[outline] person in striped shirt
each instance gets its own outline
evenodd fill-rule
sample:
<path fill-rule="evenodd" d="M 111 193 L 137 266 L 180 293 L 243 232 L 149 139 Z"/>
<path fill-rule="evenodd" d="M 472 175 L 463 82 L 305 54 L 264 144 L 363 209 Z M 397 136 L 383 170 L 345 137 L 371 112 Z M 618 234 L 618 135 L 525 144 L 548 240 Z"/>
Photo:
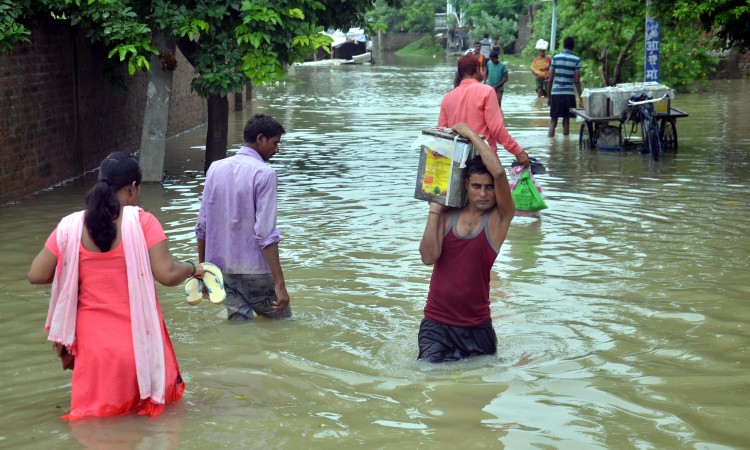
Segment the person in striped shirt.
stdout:
<path fill-rule="evenodd" d="M 569 136 L 569 119 L 576 115 L 570 111 L 576 106 L 576 91 L 579 99 L 579 107 L 583 107 L 583 101 L 581 97 L 582 90 L 580 80 L 580 58 L 573 53 L 574 41 L 573 37 L 566 37 L 563 43 L 564 51 L 552 58 L 547 91 L 550 95 L 547 102 L 550 107 L 550 123 L 548 136 L 553 138 L 559 117 L 562 117 L 563 127 L 563 136 Z"/>

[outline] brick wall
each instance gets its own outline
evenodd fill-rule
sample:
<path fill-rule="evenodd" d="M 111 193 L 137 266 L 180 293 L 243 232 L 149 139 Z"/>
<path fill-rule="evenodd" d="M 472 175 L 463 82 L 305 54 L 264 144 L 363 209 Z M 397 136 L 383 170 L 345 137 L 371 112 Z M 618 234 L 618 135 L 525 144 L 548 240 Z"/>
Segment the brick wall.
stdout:
<path fill-rule="evenodd" d="M 173 82 L 169 108 L 169 120 L 167 130 L 167 136 L 172 136 L 206 122 L 207 118 L 206 102 L 202 98 L 191 92 L 190 85 L 194 75 L 193 68 L 179 50 L 176 50 L 177 68 L 173 74 Z"/>
<path fill-rule="evenodd" d="M 50 27 L 48 32 L 33 34 L 34 45 L 19 46 L 12 54 L 0 54 L 0 204 L 22 196 L 51 184 L 48 180 L 60 180 L 72 174 L 70 167 L 78 164 L 78 155 L 74 155 L 71 131 L 75 128 L 71 105 L 75 102 L 73 61 L 74 57 L 71 34 L 64 28 Z"/>
<path fill-rule="evenodd" d="M 97 166 L 107 153 L 117 150 L 135 152 L 140 145 L 147 76 L 142 73 L 131 78 L 124 69 L 109 69 L 105 53 L 91 45 L 87 39 L 63 23 L 51 21 L 32 25 L 31 44 L 19 45 L 10 53 L 0 53 L 0 205 L 82 173 Z M 198 125 L 206 120 L 204 101 L 190 92 L 189 85 L 193 70 L 182 56 L 178 55 L 178 69 L 175 73 L 168 136 Z M 110 80 L 118 74 L 124 82 L 124 87 L 117 87 Z"/>

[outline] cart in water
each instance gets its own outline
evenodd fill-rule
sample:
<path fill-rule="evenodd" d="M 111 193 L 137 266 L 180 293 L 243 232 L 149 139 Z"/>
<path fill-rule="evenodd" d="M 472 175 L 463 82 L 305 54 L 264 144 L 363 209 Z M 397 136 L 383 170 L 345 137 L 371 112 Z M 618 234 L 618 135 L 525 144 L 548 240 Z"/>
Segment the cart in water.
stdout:
<path fill-rule="evenodd" d="M 628 88 L 618 87 L 591 90 L 586 97 L 587 109 L 575 108 L 570 110 L 582 121 L 579 134 L 579 146 L 580 150 L 603 149 L 612 149 L 617 150 L 635 148 L 650 155 L 654 160 L 661 160 L 664 151 L 676 151 L 678 144 L 676 119 L 689 116 L 687 113 L 671 106 L 672 91 L 667 88 L 661 90 L 639 84 L 633 84 Z M 654 90 L 663 95 L 653 98 Z M 652 89 L 637 89 L 639 86 Z"/>

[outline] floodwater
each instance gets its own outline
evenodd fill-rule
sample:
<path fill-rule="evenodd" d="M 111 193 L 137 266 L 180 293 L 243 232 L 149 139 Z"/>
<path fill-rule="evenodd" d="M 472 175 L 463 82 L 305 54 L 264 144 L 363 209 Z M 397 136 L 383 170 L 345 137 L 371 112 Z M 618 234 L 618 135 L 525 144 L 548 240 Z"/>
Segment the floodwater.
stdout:
<path fill-rule="evenodd" d="M 240 145 L 242 126 L 253 111 L 275 115 L 287 128 L 279 154 L 271 161 L 280 176 L 281 257 L 294 307 L 293 320 L 229 324 L 222 318 L 223 308 L 206 302 L 193 308 L 185 303 L 180 288 L 158 288 L 164 314 L 187 385 L 184 399 L 155 420 L 132 416 L 68 423 L 58 418 L 69 406 L 70 373 L 62 371 L 43 330 L 50 288 L 29 286 L 25 278 L 28 266 L 61 216 L 80 208 L 92 175 L 0 208 L 0 292 L 4 301 L 0 322 L 0 448 L 390 448 L 731 449 L 750 448 L 750 260 L 750 142 L 746 125 L 750 119 L 750 81 L 710 82 L 699 94 L 678 95 L 673 104 L 691 115 L 677 122 L 680 150 L 655 163 L 636 151 L 578 152 L 576 122 L 571 137 L 546 138 L 547 108 L 535 98 L 527 68 L 512 67 L 503 106 L 509 130 L 529 152 L 547 164 L 547 174 L 539 176 L 549 208 L 540 219 L 516 218 L 495 265 L 491 291 L 492 314 L 499 341 L 498 354 L 439 366 L 415 362 L 417 333 L 431 272 L 419 259 L 418 245 L 427 215 L 427 204 L 413 198 L 418 157 L 409 147 L 422 130 L 436 124 L 441 97 L 453 82 L 451 60 L 391 59 L 378 65 L 296 68 L 296 82 L 256 88 L 251 107 L 230 116 L 231 146 Z M 167 169 L 173 181 L 144 187 L 141 204 L 161 219 L 176 258 L 195 258 L 193 228 L 199 205 L 204 127 L 169 140 Z"/>

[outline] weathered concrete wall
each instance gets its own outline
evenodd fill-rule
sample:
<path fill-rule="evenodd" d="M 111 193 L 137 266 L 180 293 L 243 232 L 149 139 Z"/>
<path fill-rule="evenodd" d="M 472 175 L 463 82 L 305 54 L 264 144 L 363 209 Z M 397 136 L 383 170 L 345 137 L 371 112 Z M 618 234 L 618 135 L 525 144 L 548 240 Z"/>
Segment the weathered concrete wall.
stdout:
<path fill-rule="evenodd" d="M 720 58 L 719 63 L 714 72 L 708 76 L 713 79 L 735 79 L 750 76 L 750 52 L 741 53 L 731 52 L 728 54 Z"/>
<path fill-rule="evenodd" d="M 738 68 L 739 72 L 743 74 L 743 76 L 750 76 L 750 52 L 746 52 L 738 56 Z"/>
<path fill-rule="evenodd" d="M 532 33 L 531 22 L 532 18 L 528 15 L 524 15 L 519 17 L 518 24 L 518 38 L 514 44 L 514 54 L 518 55 L 528 44 L 531 39 L 531 31 Z"/>
<path fill-rule="evenodd" d="M 135 152 L 140 144 L 146 89 L 146 74 L 131 77 L 123 70 L 119 72 L 125 87 L 116 87 L 110 80 L 104 52 L 92 46 L 88 40 L 64 24 L 50 21 L 32 25 L 31 44 L 17 46 L 12 53 L 0 53 L 0 204 L 17 199 L 98 166 L 102 158 L 111 151 Z M 175 97 L 170 106 L 169 136 L 205 122 L 205 102 L 190 92 L 189 85 L 194 70 L 179 54 L 174 86 Z"/>
<path fill-rule="evenodd" d="M 377 48 L 379 39 L 376 35 L 373 39 L 374 51 L 393 52 L 399 50 L 409 44 L 431 34 L 429 33 L 383 33 L 380 38 L 381 44 L 381 49 Z"/>

